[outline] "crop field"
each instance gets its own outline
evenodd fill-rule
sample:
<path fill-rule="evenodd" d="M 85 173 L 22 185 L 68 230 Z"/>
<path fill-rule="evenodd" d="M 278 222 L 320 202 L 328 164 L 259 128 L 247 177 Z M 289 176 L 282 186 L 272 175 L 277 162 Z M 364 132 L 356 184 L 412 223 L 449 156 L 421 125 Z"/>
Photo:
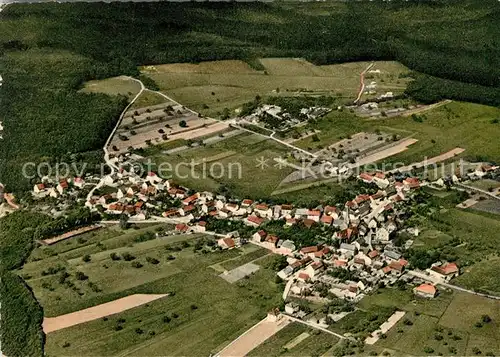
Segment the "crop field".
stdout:
<path fill-rule="evenodd" d="M 158 167 L 163 163 L 165 168 L 173 167 L 172 171 L 166 170 L 165 174 L 170 174 L 175 181 L 194 189 L 217 191 L 223 186 L 237 197 L 247 197 L 262 198 L 267 197 L 293 169 L 287 168 L 278 168 L 272 158 L 285 156 L 289 148 L 269 139 L 262 141 L 258 135 L 245 133 L 208 145 L 194 148 L 169 155 L 158 153 L 150 157 L 153 163 Z M 265 161 L 265 167 L 258 166 L 261 159 Z M 192 171 L 191 162 L 195 163 Z"/>
<path fill-rule="evenodd" d="M 387 337 L 380 339 L 374 347 L 385 348 L 396 354 L 405 353 L 413 355 L 473 355 L 476 347 L 484 354 L 491 352 L 499 353 L 497 321 L 500 321 L 500 302 L 465 293 L 440 290 L 440 295 L 432 300 L 426 300 L 414 297 L 410 290 L 404 291 L 393 289 L 384 289 L 379 292 L 363 299 L 360 306 L 369 309 L 375 309 L 379 306 L 393 306 L 407 311 L 406 315 L 387 333 Z M 488 315 L 493 320 L 487 323 L 483 323 L 481 327 L 475 327 L 476 323 L 481 320 L 483 315 Z"/>
<path fill-rule="evenodd" d="M 31 260 L 19 273 L 25 277 L 44 309 L 45 316 L 58 316 L 135 294 L 170 294 L 164 298 L 110 316 L 52 332 L 47 335 L 46 350 L 47 355 L 77 355 L 81 356 L 112 355 L 156 356 L 165 355 L 206 355 L 217 352 L 251 326 L 266 316 L 267 311 L 280 303 L 282 287 L 274 283 L 274 271 L 267 269 L 265 262 L 255 261 L 261 268 L 248 278 L 231 285 L 217 276 L 219 272 L 209 267 L 215 264 L 225 265 L 234 260 L 247 261 L 263 256 L 260 249 L 237 249 L 221 252 L 203 253 L 199 250 L 195 252 L 192 247 L 193 240 L 210 239 L 197 234 L 173 236 L 137 242 L 148 231 L 154 232 L 165 225 L 156 225 L 140 229 L 130 229 L 122 232 L 117 226 L 103 229 L 75 243 L 71 240 L 36 249 Z M 61 282 L 62 271 L 53 271 L 59 266 L 64 266 L 68 275 L 65 282 Z M 90 249 L 100 242 L 98 252 Z M 40 250 L 52 249 L 52 256 Z M 82 272 L 87 278 L 79 281 Z M 89 253 L 89 259 L 82 259 Z"/>
<path fill-rule="evenodd" d="M 130 100 L 139 92 L 141 88 L 139 83 L 126 77 L 115 77 L 102 80 L 96 80 L 90 81 L 85 83 L 81 91 L 85 93 L 102 93 L 110 95 L 125 95 Z M 143 94 L 141 97 L 145 95 Z"/>
<path fill-rule="evenodd" d="M 198 64 L 171 64 L 142 67 L 142 72 L 152 78 L 163 91 L 181 103 L 207 115 L 215 116 L 225 108 L 232 110 L 236 109 L 246 102 L 253 100 L 255 96 L 311 94 L 318 95 L 322 94 L 336 96 L 342 98 L 355 98 L 359 84 L 359 74 L 368 66 L 369 62 L 358 62 L 335 65 L 317 66 L 303 59 L 297 58 L 265 58 L 256 61 L 255 67 L 262 68 L 258 70 L 241 61 L 233 61 L 202 62 Z M 391 73 L 396 79 L 401 73 L 406 72 L 405 67 L 394 62 L 380 62 L 380 66 Z M 385 86 L 396 92 L 405 90 L 405 85 L 388 82 Z"/>
<path fill-rule="evenodd" d="M 318 356 L 323 354 L 336 344 L 339 340 L 336 337 L 326 333 L 313 330 L 305 325 L 294 322 L 281 330 L 249 353 L 248 356 L 256 356 L 254 357 L 264 356 Z M 309 333 L 308 337 L 296 343 L 292 343 L 299 336 L 304 333 Z"/>

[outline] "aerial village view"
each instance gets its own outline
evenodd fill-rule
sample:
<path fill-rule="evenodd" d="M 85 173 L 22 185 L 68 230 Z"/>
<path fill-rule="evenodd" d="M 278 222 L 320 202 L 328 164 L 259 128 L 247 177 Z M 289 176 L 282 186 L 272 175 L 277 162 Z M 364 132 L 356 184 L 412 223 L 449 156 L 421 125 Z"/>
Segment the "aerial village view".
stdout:
<path fill-rule="evenodd" d="M 230 4 L 221 5 L 152 3 L 96 4 L 12 4 L 0 9 L 0 100 L 0 137 L 2 168 L 0 191 L 0 237 L 2 260 L 1 351 L 4 356 L 431 356 L 494 356 L 500 354 L 500 207 L 500 89 L 484 84 L 491 74 L 480 77 L 482 66 L 470 79 L 437 74 L 429 58 L 429 75 L 405 56 L 360 55 L 324 61 L 291 49 L 281 52 L 264 47 L 245 60 L 229 51 L 252 42 L 245 35 L 271 41 L 254 32 L 263 23 L 280 27 L 286 23 L 296 26 L 307 20 L 329 31 L 323 12 L 337 16 L 379 16 L 390 33 L 392 20 L 414 25 L 430 13 L 438 19 L 441 12 L 464 21 L 481 18 L 486 29 L 489 17 L 500 13 L 496 2 L 480 7 L 464 0 L 460 17 L 456 5 L 381 5 L 362 1 L 354 9 L 347 1 L 322 3 Z M 142 17 L 169 16 L 173 13 L 194 21 L 188 25 L 172 15 L 168 22 L 155 24 L 154 35 L 133 22 Z M 166 46 L 184 46 L 194 53 L 164 54 L 162 30 L 171 34 Z M 233 32 L 233 19 L 256 27 L 244 35 Z M 121 28 L 136 29 L 125 34 L 114 27 L 117 15 L 131 17 Z M 17 102 L 17 96 L 31 96 L 36 113 Z M 76 45 L 80 25 L 94 42 Z M 96 29 L 108 28 L 115 37 L 105 44 Z M 205 18 L 221 37 L 195 24 Z M 491 33 L 490 51 L 499 51 L 498 37 Z M 130 49 L 136 35 L 143 55 Z M 41 26 L 40 34 L 32 37 L 33 23 Z M 202 53 L 219 47 L 219 57 Z M 46 14 L 55 16 L 52 25 L 46 24 Z M 84 10 L 91 20 L 79 22 Z M 446 41 L 438 35 L 428 41 Z M 438 30 L 452 37 L 452 30 Z M 67 38 L 55 36 L 61 30 Z"/>

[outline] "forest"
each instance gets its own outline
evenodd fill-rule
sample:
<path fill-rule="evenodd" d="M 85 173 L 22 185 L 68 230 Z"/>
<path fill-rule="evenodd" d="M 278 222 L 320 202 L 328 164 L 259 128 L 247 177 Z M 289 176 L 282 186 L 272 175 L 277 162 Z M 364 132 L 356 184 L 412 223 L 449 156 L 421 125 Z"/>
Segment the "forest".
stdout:
<path fill-rule="evenodd" d="M 42 356 L 45 336 L 42 330 L 43 311 L 34 296 L 32 291 L 18 275 L 11 270 L 22 267 L 34 247 L 34 233 L 37 226 L 41 224 L 46 224 L 50 222 L 50 217 L 43 215 L 26 211 L 18 211 L 0 219 L 0 278 L 2 282 L 0 286 L 0 300 L 2 308 L 2 322 L 0 326 L 0 333 L 2 337 L 2 351 L 4 355 L 16 357 L 33 356 Z"/>
<path fill-rule="evenodd" d="M 0 153 L 0 179 L 11 192 L 28 189 L 32 183 L 21 175 L 22 163 L 28 161 L 59 160 L 64 156 L 100 149 L 125 104 L 125 98 L 78 92 L 84 81 L 124 74 L 139 76 L 137 66 L 173 62 L 195 62 L 224 59 L 242 59 L 254 66 L 258 57 L 303 57 L 317 64 L 365 60 L 396 59 L 420 74 L 406 93 L 422 101 L 432 101 L 444 98 L 473 101 L 493 105 L 499 105 L 500 52 L 499 1 L 483 1 L 461 0 L 452 2 L 438 1 L 344 2 L 304 3 L 285 2 L 279 3 L 194 3 L 132 3 L 63 3 L 17 4 L 10 5 L 0 13 L 0 68 L 4 81 L 0 94 L 0 117 L 5 128 Z"/>

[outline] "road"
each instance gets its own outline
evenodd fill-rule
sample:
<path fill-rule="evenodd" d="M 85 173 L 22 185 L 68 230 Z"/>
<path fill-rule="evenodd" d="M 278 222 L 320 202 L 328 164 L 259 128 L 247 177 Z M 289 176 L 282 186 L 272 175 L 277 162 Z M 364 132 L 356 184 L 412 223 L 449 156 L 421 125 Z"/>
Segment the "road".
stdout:
<path fill-rule="evenodd" d="M 482 293 L 467 289 L 451 284 L 442 281 L 436 278 L 417 271 L 410 270 L 406 273 L 408 274 L 421 279 L 425 280 L 434 284 L 444 286 L 444 287 L 467 293 L 487 298 L 495 300 L 500 300 L 500 296 L 491 295 Z"/>
<path fill-rule="evenodd" d="M 500 200 L 500 197 L 492 193 L 482 189 L 471 186 L 466 185 L 461 183 L 456 183 L 455 185 L 459 187 L 461 187 L 465 189 L 470 190 L 484 194 L 489 196 L 498 200 Z"/>
<path fill-rule="evenodd" d="M 105 143 L 103 148 L 104 154 L 104 159 L 106 163 L 110 168 L 112 175 L 119 168 L 115 164 L 110 158 L 108 147 L 117 129 L 121 123 L 125 114 L 128 110 L 138 98 L 146 89 L 143 83 L 139 80 L 128 76 L 123 76 L 126 78 L 135 81 L 139 83 L 141 87 L 140 91 L 136 95 L 125 108 L 122 112 L 116 124 Z M 91 189 L 86 198 L 86 201 L 90 201 L 91 198 L 96 190 L 104 186 L 104 181 L 105 177 L 102 177 L 98 184 Z"/>
<path fill-rule="evenodd" d="M 334 336 L 340 339 L 347 339 L 349 338 L 339 334 L 312 323 L 296 318 L 286 314 L 284 314 L 287 318 L 293 321 L 300 323 L 329 334 Z"/>
<path fill-rule="evenodd" d="M 262 136 L 275 141 L 292 149 L 295 150 L 299 151 L 305 154 L 314 158 L 317 158 L 317 155 L 316 155 L 296 146 L 293 145 L 282 140 L 276 138 L 273 136 L 277 133 L 273 130 L 270 136 L 266 135 L 246 128 L 238 125 L 239 124 L 232 124 L 233 127 L 249 132 L 255 134 Z"/>
<path fill-rule="evenodd" d="M 360 99 L 362 95 L 365 88 L 364 80 L 364 76 L 368 70 L 370 70 L 374 65 L 374 63 L 371 63 L 365 70 L 360 73 L 360 88 L 356 99 L 353 103 L 357 103 Z"/>

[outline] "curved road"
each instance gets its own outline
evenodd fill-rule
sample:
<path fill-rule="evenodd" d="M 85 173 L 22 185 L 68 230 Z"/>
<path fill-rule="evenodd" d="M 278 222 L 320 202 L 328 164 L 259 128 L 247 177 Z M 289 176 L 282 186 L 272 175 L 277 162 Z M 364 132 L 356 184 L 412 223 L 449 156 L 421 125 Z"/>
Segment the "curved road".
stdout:
<path fill-rule="evenodd" d="M 368 70 L 370 70 L 374 65 L 374 63 L 371 63 L 365 70 L 360 73 L 360 87 L 357 98 L 356 99 L 353 103 L 357 103 L 360 99 L 363 93 L 365 87 L 364 80 L 364 76 Z"/>

